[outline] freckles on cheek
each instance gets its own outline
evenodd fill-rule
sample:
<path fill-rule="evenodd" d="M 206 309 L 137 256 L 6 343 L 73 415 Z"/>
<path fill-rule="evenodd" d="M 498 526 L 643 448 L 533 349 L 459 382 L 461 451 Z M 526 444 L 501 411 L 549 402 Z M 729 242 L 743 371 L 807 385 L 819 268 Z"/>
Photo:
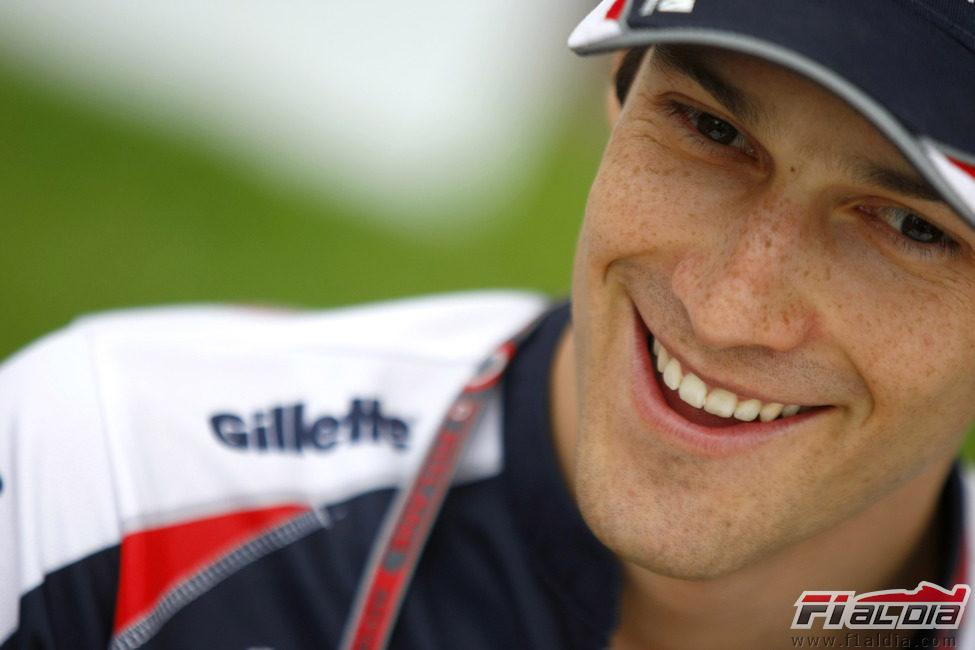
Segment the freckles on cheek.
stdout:
<path fill-rule="evenodd" d="M 681 232 L 688 229 L 702 189 L 664 146 L 643 135 L 623 131 L 616 134 L 607 149 L 590 193 L 580 240 L 582 256 L 576 259 L 592 266 L 609 266 L 615 260 L 653 252 L 683 236 Z"/>
<path fill-rule="evenodd" d="M 901 308 L 897 317 L 898 310 L 862 312 L 855 328 L 849 330 L 860 334 L 848 339 L 846 344 L 856 366 L 868 385 L 873 403 L 872 415 L 885 419 L 914 421 L 916 427 L 930 420 L 932 413 L 938 413 L 942 424 L 950 429 L 960 425 L 957 420 L 962 415 L 958 408 L 961 403 L 973 404 L 972 353 L 952 339 L 934 335 L 932 329 L 945 325 L 937 321 L 918 318 L 922 314 L 932 314 L 923 307 L 913 312 Z"/>
<path fill-rule="evenodd" d="M 662 194 L 645 190 L 640 192 L 628 191 L 624 185 L 610 188 L 607 192 L 590 203 L 585 219 L 581 241 L 589 250 L 589 255 L 609 260 L 647 252 L 659 246 L 663 237 L 677 215 L 673 211 L 674 205 Z"/>

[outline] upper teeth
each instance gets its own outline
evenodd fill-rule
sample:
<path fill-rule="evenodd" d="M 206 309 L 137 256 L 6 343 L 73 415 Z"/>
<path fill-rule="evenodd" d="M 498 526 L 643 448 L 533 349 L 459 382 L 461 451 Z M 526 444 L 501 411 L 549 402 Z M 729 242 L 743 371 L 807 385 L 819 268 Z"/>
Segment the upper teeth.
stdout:
<path fill-rule="evenodd" d="M 692 373 L 684 373 L 680 361 L 673 357 L 654 339 L 653 348 L 656 359 L 657 370 L 661 373 L 665 385 L 678 393 L 681 400 L 694 407 L 715 415 L 727 418 L 733 417 L 745 421 L 751 421 L 757 418 L 764 422 L 768 422 L 780 416 L 787 417 L 797 414 L 801 408 L 797 405 L 786 405 L 775 402 L 763 402 L 757 399 L 740 399 L 734 392 L 721 388 L 710 388 L 698 377 Z"/>

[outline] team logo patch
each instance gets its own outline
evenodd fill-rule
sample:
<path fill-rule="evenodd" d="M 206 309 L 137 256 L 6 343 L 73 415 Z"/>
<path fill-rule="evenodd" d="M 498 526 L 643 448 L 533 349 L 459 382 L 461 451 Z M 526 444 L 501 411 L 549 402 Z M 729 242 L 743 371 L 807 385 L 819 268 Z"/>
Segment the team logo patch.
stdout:
<path fill-rule="evenodd" d="M 647 0 L 641 9 L 641 16 L 648 16 L 655 12 L 666 13 L 690 13 L 695 9 L 696 0 Z"/>
<path fill-rule="evenodd" d="M 821 625 L 822 629 L 855 629 L 878 630 L 911 629 L 959 629 L 971 590 L 968 584 L 958 584 L 950 591 L 932 583 L 921 581 L 914 590 L 889 590 L 863 593 L 859 595 L 852 591 L 804 591 L 795 602 L 796 611 L 791 629 L 811 629 L 814 624 Z"/>

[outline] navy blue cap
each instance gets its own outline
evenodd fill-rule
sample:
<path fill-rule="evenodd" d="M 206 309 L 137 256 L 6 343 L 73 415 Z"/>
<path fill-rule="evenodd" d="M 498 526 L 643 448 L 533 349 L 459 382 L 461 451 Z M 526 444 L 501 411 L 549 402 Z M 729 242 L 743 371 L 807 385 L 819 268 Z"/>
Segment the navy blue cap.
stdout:
<path fill-rule="evenodd" d="M 961 216 L 975 228 L 975 0 L 603 0 L 575 30 L 568 43 L 578 53 L 585 54 L 664 43 L 685 43 L 722 47 L 758 56 L 799 72 L 836 93 L 877 126 Z"/>

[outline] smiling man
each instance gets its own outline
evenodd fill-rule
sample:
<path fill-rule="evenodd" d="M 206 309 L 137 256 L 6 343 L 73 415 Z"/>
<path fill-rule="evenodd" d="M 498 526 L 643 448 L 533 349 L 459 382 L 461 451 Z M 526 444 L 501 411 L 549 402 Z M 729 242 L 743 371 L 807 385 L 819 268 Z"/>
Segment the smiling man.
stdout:
<path fill-rule="evenodd" d="M 13 358 L 0 375 L 5 432 L 0 500 L 3 648 L 197 648 L 418 648 L 741 649 L 801 647 L 975 647 L 974 625 L 965 621 L 973 554 L 969 478 L 954 460 L 975 416 L 975 8 L 965 0 L 605 1 L 579 26 L 569 43 L 580 52 L 619 50 L 610 115 L 614 128 L 586 206 L 572 280 L 571 308 L 522 294 L 451 296 L 312 315 L 261 314 L 215 309 L 120 314 L 86 319 Z"/>
<path fill-rule="evenodd" d="M 841 100 L 796 74 L 744 54 L 668 44 L 642 56 L 591 193 L 576 260 L 572 328 L 559 350 L 556 399 L 560 461 L 588 525 L 624 562 L 624 611 L 642 612 L 619 632 L 634 647 L 721 647 L 730 629 L 722 624 L 689 632 L 692 616 L 717 607 L 699 622 L 718 621 L 742 604 L 787 619 L 796 596 L 806 588 L 836 587 L 867 591 L 941 580 L 943 549 L 935 505 L 958 447 L 975 416 L 975 262 L 972 232 L 868 122 Z M 739 647 L 779 647 L 786 639 L 758 635 Z M 741 639 L 753 622 L 741 615 Z"/>
<path fill-rule="evenodd" d="M 784 647 L 789 641 L 781 625 L 804 589 L 847 589 L 863 592 L 964 579 L 966 567 L 951 561 L 957 554 L 941 495 L 958 448 L 975 417 L 975 234 L 972 230 L 975 178 L 971 154 L 946 161 L 945 151 L 975 151 L 975 97 L 975 10 L 957 2 L 916 3 L 604 2 L 572 37 L 578 50 L 632 48 L 620 64 L 612 135 L 589 199 L 574 268 L 572 324 L 556 355 L 555 432 L 561 467 L 589 527 L 622 560 L 623 587 L 619 647 Z"/>

